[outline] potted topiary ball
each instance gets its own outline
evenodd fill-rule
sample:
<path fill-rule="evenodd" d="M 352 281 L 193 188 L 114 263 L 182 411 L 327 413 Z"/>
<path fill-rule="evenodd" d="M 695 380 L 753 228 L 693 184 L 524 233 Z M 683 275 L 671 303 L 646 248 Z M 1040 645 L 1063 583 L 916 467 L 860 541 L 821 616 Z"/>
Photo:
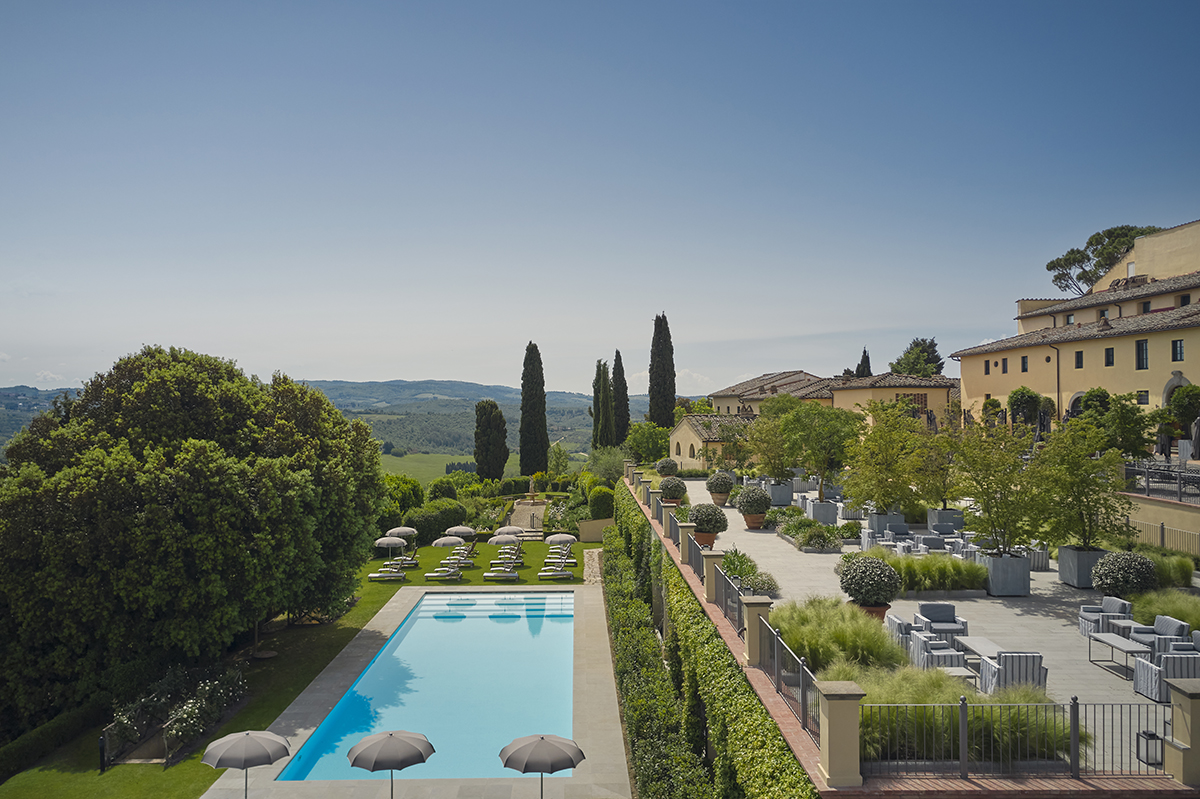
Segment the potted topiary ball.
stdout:
<path fill-rule="evenodd" d="M 715 505 L 711 504 L 700 504 L 691 506 L 688 517 L 689 522 L 695 525 L 693 536 L 700 546 L 712 547 L 718 534 L 725 531 L 728 526 L 728 520 L 723 510 Z"/>
<path fill-rule="evenodd" d="M 843 562 L 840 578 L 841 589 L 851 597 L 852 602 L 874 617 L 883 620 L 892 600 L 897 596 L 901 587 L 900 577 L 893 568 L 881 559 L 868 556 L 860 556 Z"/>
<path fill-rule="evenodd" d="M 679 467 L 677 462 L 670 458 L 663 458 L 656 462 L 655 469 L 660 476 L 672 476 L 677 474 Z"/>
<path fill-rule="evenodd" d="M 664 502 L 677 503 L 686 495 L 687 491 L 686 483 L 680 478 L 673 476 L 664 477 L 660 482 L 659 489 L 661 492 L 661 497 Z"/>
<path fill-rule="evenodd" d="M 737 508 L 742 515 L 747 528 L 752 530 L 761 528 L 765 519 L 765 515 L 772 505 L 770 494 L 759 486 L 747 486 L 738 496 L 735 503 Z"/>
<path fill-rule="evenodd" d="M 709 493 L 713 503 L 718 506 L 723 506 L 727 501 L 734 484 L 731 476 L 727 473 L 719 471 L 709 477 L 706 482 L 706 489 Z"/>
<path fill-rule="evenodd" d="M 1104 595 L 1124 598 L 1158 589 L 1158 576 L 1154 563 L 1144 555 L 1132 552 L 1118 551 L 1105 554 L 1094 566 L 1091 573 L 1092 586 Z"/>

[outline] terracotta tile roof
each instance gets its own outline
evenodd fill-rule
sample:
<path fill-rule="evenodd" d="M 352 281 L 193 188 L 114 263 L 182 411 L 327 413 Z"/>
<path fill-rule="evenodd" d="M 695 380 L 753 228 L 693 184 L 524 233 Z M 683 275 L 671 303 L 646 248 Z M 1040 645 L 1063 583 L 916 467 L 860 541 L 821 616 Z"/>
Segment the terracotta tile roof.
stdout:
<path fill-rule="evenodd" d="M 1055 314 L 1137 300 L 1157 295 L 1200 288 L 1200 271 L 1157 280 L 1152 279 L 1138 285 L 1102 289 L 1082 296 L 1069 299 L 1050 306 L 1018 315 L 1015 319 L 1024 319 L 1051 314 Z"/>
<path fill-rule="evenodd" d="M 1190 305 L 1180 308 L 1140 315 L 1113 318 L 1082 324 L 1053 328 L 1047 328 L 953 352 L 950 357 L 958 358 L 1031 346 L 1127 336 L 1167 330 L 1200 327 L 1200 305 Z"/>
<path fill-rule="evenodd" d="M 929 388 L 954 389 L 959 386 L 959 379 L 940 375 L 936 375 L 928 378 L 910 375 L 889 373 L 862 378 L 835 378 L 830 387 L 831 391 L 858 389 L 885 388 Z"/>
<path fill-rule="evenodd" d="M 718 442 L 723 440 L 719 434 L 721 428 L 727 426 L 738 428 L 746 426 L 752 421 L 752 417 L 724 414 L 694 414 L 683 417 L 679 426 L 688 426 L 695 432 L 701 441 L 708 442 Z"/>
<path fill-rule="evenodd" d="M 762 399 L 779 392 L 792 394 L 809 382 L 823 379 L 801 370 L 769 373 L 711 393 L 707 396 L 734 396 L 747 399 Z"/>

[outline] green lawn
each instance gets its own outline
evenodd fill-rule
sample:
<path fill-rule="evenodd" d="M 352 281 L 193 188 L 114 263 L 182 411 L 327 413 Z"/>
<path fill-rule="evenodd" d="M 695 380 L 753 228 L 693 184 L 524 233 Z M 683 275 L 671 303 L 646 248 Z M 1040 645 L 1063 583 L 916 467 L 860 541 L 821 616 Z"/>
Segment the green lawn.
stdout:
<path fill-rule="evenodd" d="M 274 659 L 250 661 L 246 675 L 252 698 L 238 714 L 214 734 L 211 738 L 246 729 L 266 729 L 403 585 L 425 585 L 424 573 L 433 570 L 450 550 L 424 546 L 419 552 L 420 569 L 410 570 L 407 583 L 368 582 L 366 575 L 377 570 L 384 558 L 377 558 L 362 567 L 359 600 L 352 610 L 332 624 L 290 627 L 263 637 L 261 648 L 279 653 Z M 88 731 L 32 768 L 0 784 L 0 799 L 46 799 L 50 797 L 85 797 L 89 799 L 123 799 L 131 797 L 196 799 L 214 782 L 220 773 L 199 762 L 204 747 L 166 771 L 159 765 L 119 765 L 100 775 L 98 768 L 99 727 Z M 538 584 L 537 573 L 548 551 L 547 544 L 526 544 L 525 566 L 515 584 Z M 460 584 L 485 584 L 481 576 L 499 548 L 480 543 L 476 568 L 465 570 Z M 571 584 L 582 578 L 582 549 L 599 547 L 595 544 L 578 544 L 573 549 L 580 564 L 572 570 L 576 578 L 557 582 Z"/>
<path fill-rule="evenodd" d="M 381 466 L 386 473 L 407 475 L 419 481 L 425 487 L 434 479 L 445 476 L 445 464 L 472 460 L 471 456 L 434 454 L 410 454 L 400 457 L 389 455 L 381 455 Z M 519 471 L 519 455 L 512 452 L 506 465 L 505 476 L 516 476 Z"/>

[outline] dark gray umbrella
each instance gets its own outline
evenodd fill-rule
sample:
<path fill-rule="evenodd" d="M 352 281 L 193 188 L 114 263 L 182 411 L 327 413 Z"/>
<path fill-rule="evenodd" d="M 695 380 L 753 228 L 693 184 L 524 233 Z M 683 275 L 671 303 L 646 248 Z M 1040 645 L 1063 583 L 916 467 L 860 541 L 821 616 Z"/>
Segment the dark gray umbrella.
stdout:
<path fill-rule="evenodd" d="M 492 536 L 487 542 L 493 544 L 500 546 L 506 546 L 518 544 L 519 540 L 515 536 L 507 534 L 498 534 Z"/>
<path fill-rule="evenodd" d="M 403 769 L 426 761 L 436 751 L 423 734 L 397 730 L 365 736 L 348 751 L 348 758 L 351 766 L 374 772 L 386 769 L 390 771 L 391 790 L 394 797 L 394 770 Z"/>
<path fill-rule="evenodd" d="M 508 535 L 519 536 L 525 532 L 524 528 L 512 525 L 509 525 L 498 528 L 495 532 L 496 535 Z"/>
<path fill-rule="evenodd" d="M 504 767 L 527 773 L 536 771 L 540 773 L 541 791 L 544 797 L 544 774 L 576 767 L 585 758 L 584 754 L 574 741 L 553 735 L 532 735 L 516 739 L 500 751 L 499 756 Z"/>
<path fill-rule="evenodd" d="M 414 528 L 401 526 L 388 530 L 385 535 L 406 538 L 417 535 L 418 531 Z"/>
<path fill-rule="evenodd" d="M 444 536 L 435 540 L 432 545 L 436 547 L 444 547 L 448 548 L 462 545 L 465 543 L 463 539 L 457 536 Z"/>
<path fill-rule="evenodd" d="M 459 525 L 447 529 L 444 535 L 451 536 L 457 536 L 466 540 L 473 540 L 476 535 L 476 531 L 471 527 L 463 525 Z"/>
<path fill-rule="evenodd" d="M 270 764 L 290 754 L 288 741 L 281 736 L 267 731 L 244 731 L 225 736 L 211 743 L 206 749 L 201 762 L 216 768 L 238 768 L 244 770 L 244 795 L 248 796 L 248 769 L 255 766 Z"/>
<path fill-rule="evenodd" d="M 375 546 L 390 549 L 399 548 L 402 550 L 407 547 L 407 542 L 401 538 L 393 536 L 385 536 L 375 540 Z"/>
<path fill-rule="evenodd" d="M 564 544 L 573 544 L 577 543 L 576 537 L 570 534 L 564 533 L 560 533 L 548 537 L 545 542 L 546 543 L 552 546 Z"/>

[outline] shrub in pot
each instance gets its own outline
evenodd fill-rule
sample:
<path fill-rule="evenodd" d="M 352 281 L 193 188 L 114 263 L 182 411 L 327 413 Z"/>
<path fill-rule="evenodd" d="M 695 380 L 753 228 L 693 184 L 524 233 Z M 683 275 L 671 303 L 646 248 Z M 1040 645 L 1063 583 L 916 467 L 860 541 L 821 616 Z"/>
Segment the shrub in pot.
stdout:
<path fill-rule="evenodd" d="M 715 505 L 711 504 L 699 504 L 691 507 L 688 513 L 688 521 L 695 525 L 693 536 L 699 545 L 711 547 L 719 533 L 724 532 L 728 526 L 728 520 L 723 510 Z"/>
<path fill-rule="evenodd" d="M 1156 568 L 1150 558 L 1138 553 L 1120 551 L 1108 553 L 1101 558 L 1092 569 L 1091 578 L 1093 587 L 1105 595 L 1127 598 L 1133 595 L 1155 590 L 1158 586 L 1158 577 Z"/>
<path fill-rule="evenodd" d="M 736 507 L 743 516 L 748 529 L 761 529 L 766 513 L 772 506 L 770 494 L 759 486 L 748 486 L 739 493 L 736 502 Z"/>
<path fill-rule="evenodd" d="M 840 577 L 841 589 L 860 607 L 872 609 L 871 613 L 881 619 L 892 601 L 901 590 L 901 579 L 895 570 L 881 559 L 868 556 L 860 556 L 844 562 Z"/>
<path fill-rule="evenodd" d="M 727 473 L 719 471 L 708 477 L 706 484 L 706 489 L 709 493 L 714 504 L 719 506 L 725 504 L 734 485 L 732 477 Z"/>
<path fill-rule="evenodd" d="M 670 458 L 663 458 L 656 462 L 655 469 L 660 476 L 672 476 L 677 474 L 679 469 L 678 463 L 674 460 Z"/>
<path fill-rule="evenodd" d="M 673 476 L 669 476 L 664 478 L 660 481 L 659 488 L 661 492 L 661 499 L 669 501 L 677 501 L 682 499 L 687 493 L 687 487 L 685 482 L 680 478 Z"/>

